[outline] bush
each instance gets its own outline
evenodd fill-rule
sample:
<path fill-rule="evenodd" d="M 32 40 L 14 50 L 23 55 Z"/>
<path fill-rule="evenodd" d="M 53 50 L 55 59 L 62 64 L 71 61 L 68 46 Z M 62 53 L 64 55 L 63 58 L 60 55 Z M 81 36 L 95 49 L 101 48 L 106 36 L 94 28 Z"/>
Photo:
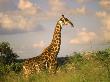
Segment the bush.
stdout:
<path fill-rule="evenodd" d="M 11 64 L 10 68 L 12 68 L 10 69 L 16 73 L 18 73 L 22 71 L 22 63 L 14 63 L 12 64 Z"/>

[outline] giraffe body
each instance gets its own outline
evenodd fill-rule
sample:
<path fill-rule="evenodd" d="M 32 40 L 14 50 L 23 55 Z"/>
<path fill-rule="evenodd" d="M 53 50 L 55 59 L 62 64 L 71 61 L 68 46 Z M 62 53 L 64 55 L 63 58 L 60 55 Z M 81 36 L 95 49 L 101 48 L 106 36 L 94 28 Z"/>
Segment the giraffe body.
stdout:
<path fill-rule="evenodd" d="M 67 25 L 67 23 L 71 24 L 73 27 L 73 25 L 68 19 L 64 17 L 64 16 L 63 14 L 59 21 L 57 22 L 53 36 L 53 38 L 49 46 L 46 48 L 44 50 L 39 56 L 27 59 L 25 61 L 23 65 L 23 69 L 24 75 L 28 76 L 29 75 L 33 73 L 37 72 L 37 73 L 44 70 L 49 70 L 49 72 L 55 73 L 58 66 L 57 61 L 57 56 L 59 52 L 61 43 L 61 30 L 63 25 Z"/>

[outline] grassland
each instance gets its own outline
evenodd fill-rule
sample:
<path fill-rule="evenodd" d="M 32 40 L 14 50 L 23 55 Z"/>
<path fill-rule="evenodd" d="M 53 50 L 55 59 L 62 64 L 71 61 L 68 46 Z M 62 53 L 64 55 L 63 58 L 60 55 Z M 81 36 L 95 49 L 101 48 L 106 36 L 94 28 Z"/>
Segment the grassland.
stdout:
<path fill-rule="evenodd" d="M 59 67 L 56 74 L 50 74 L 43 72 L 39 74 L 34 74 L 29 77 L 30 78 L 24 79 L 23 80 L 22 73 L 21 71 L 17 73 L 13 72 L 15 71 L 10 71 L 6 74 L 2 76 L 0 76 L 0 82 L 110 82 L 110 48 L 107 49 L 99 51 L 87 52 L 74 53 L 70 56 L 69 57 L 61 58 L 58 59 L 59 63 Z"/>

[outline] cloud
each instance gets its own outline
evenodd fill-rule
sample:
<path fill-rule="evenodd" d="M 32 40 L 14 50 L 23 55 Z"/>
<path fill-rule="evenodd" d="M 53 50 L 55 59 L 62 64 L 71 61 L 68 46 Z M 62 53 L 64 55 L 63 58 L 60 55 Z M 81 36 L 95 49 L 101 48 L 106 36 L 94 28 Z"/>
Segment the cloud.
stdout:
<path fill-rule="evenodd" d="M 5 13 L 1 14 L 0 18 L 1 20 L 0 21 L 1 27 L 8 30 L 12 30 L 18 28 L 22 30 L 32 30 L 30 29 L 36 26 L 36 24 L 35 22 L 37 21 L 33 18 L 30 18 L 23 16 L 19 14 L 16 15 L 15 13 L 14 16 L 9 14 L 3 14 Z"/>
<path fill-rule="evenodd" d="M 76 2 L 81 3 L 85 2 L 83 1 L 85 0 L 76 0 Z"/>
<path fill-rule="evenodd" d="M 109 38 L 110 34 L 110 13 L 108 13 L 104 11 L 98 11 L 100 12 L 96 12 L 96 16 L 99 17 L 102 24 L 102 32 L 101 30 L 102 34 L 101 32 L 103 40 L 107 40 L 105 41 L 110 42 L 110 36 Z"/>
<path fill-rule="evenodd" d="M 41 13 L 42 11 L 37 5 L 28 0 L 19 0 L 19 1 L 17 5 L 17 6 L 19 10 L 11 11 L 0 13 L 0 28 L 2 28 L 3 32 L 1 33 L 4 33 L 4 29 L 6 29 L 6 33 L 8 31 L 12 33 L 14 32 L 12 31 L 17 32 L 21 32 L 19 31 L 24 32 L 33 31 L 33 29 L 37 29 L 39 22 L 37 21 L 45 21 L 45 19 L 49 19 L 54 18 L 60 14 L 61 15 L 62 13 L 66 13 L 70 15 L 72 12 L 72 15 L 84 15 L 86 12 L 86 8 L 87 7 L 83 6 L 79 8 L 74 9 L 67 7 L 66 3 L 65 2 L 61 0 L 57 0 L 53 1 L 52 0 L 48 0 L 49 6 L 50 4 L 49 8 L 51 8 L 45 12 Z"/>
<path fill-rule="evenodd" d="M 67 6 L 65 2 L 61 0 L 57 0 L 51 1 L 53 0 L 48 0 L 48 2 L 50 6 L 50 10 L 47 11 L 46 14 L 48 18 L 56 17 L 57 16 L 63 14 L 74 15 L 78 16 L 76 15 L 85 15 L 87 11 L 85 6 L 82 6 L 78 8 L 71 8 L 68 6 Z"/>
<path fill-rule="evenodd" d="M 95 0 L 74 0 L 77 2 L 83 4 L 81 3 L 93 2 Z"/>
<path fill-rule="evenodd" d="M 35 48 L 44 48 L 45 47 L 45 43 L 42 39 L 39 43 L 35 43 L 32 45 L 34 49 Z"/>
<path fill-rule="evenodd" d="M 100 0 L 99 4 L 104 8 L 109 9 L 110 7 L 110 0 Z"/>
<path fill-rule="evenodd" d="M 0 0 L 0 3 L 5 3 L 9 2 L 9 0 Z"/>
<path fill-rule="evenodd" d="M 108 42 L 109 44 L 110 40 L 110 31 L 104 30 L 104 36 L 105 42 Z"/>
<path fill-rule="evenodd" d="M 36 28 L 31 29 L 30 31 L 28 30 L 22 30 L 18 28 L 16 28 L 12 30 L 8 30 L 1 27 L 0 28 L 0 35 L 4 35 L 15 34 L 23 33 L 32 32 L 37 32 L 44 31 L 45 30 L 43 26 L 41 25 L 37 25 Z"/>
<path fill-rule="evenodd" d="M 17 3 L 16 7 L 17 5 L 19 10 L 9 11 L 4 12 L 0 12 L 0 34 L 14 34 L 15 32 L 17 33 L 21 33 L 33 31 L 39 31 L 44 30 L 44 29 L 41 24 L 40 25 L 38 21 L 41 14 L 40 15 L 41 10 L 40 12 L 38 5 L 37 7 L 36 4 L 34 4 L 28 0 L 19 0 L 18 5 Z M 7 0 L 6 1 L 7 3 Z"/>
<path fill-rule="evenodd" d="M 55 1 L 49 0 L 49 3 L 51 7 L 52 12 L 53 11 L 59 11 L 64 9 L 64 2 L 60 0 L 53 0 Z"/>
<path fill-rule="evenodd" d="M 65 3 L 64 2 L 60 0 L 56 0 L 52 1 L 53 0 L 48 0 L 48 2 L 49 6 L 50 6 L 48 11 L 46 12 L 47 18 L 48 19 L 58 16 L 60 14 L 64 13 L 66 8 L 65 5 Z"/>
<path fill-rule="evenodd" d="M 2 13 L 0 13 L 0 20 L 1 18 L 0 23 L 0 34 L 9 34 L 22 33 L 36 31 L 44 31 L 44 27 L 40 24 L 38 24 L 36 18 L 35 17 L 31 17 L 27 16 L 29 17 L 25 16 L 21 15 L 22 14 L 12 12 L 11 14 L 7 13 L 8 14 Z"/>
<path fill-rule="evenodd" d="M 19 0 L 18 8 L 22 10 L 29 9 L 34 7 L 32 3 L 30 1 L 26 0 Z"/>
<path fill-rule="evenodd" d="M 100 12 L 96 12 L 96 16 L 98 17 L 102 17 L 100 18 L 105 17 L 107 16 L 107 13 L 104 11 L 98 11 Z"/>
<path fill-rule="evenodd" d="M 19 0 L 18 7 L 22 12 L 27 14 L 32 15 L 34 15 L 38 13 L 40 9 L 39 8 L 36 4 L 34 4 L 28 0 Z M 23 12 L 23 11 L 24 11 L 25 12 Z"/>
<path fill-rule="evenodd" d="M 103 28 L 104 37 L 107 42 L 110 42 L 110 14 L 108 15 L 106 16 L 108 17 L 106 17 L 102 20 Z"/>
<path fill-rule="evenodd" d="M 13 11 L 17 9 L 17 8 L 16 4 L 17 0 L 0 0 L 0 12 Z"/>
<path fill-rule="evenodd" d="M 103 25 L 104 25 L 106 30 L 110 31 L 110 15 L 109 15 L 106 17 L 105 18 L 103 21 Z"/>
<path fill-rule="evenodd" d="M 83 6 L 82 7 L 74 9 L 73 10 L 72 8 L 70 13 L 74 15 L 85 15 L 87 11 L 86 12 L 86 8 L 87 7 Z"/>
<path fill-rule="evenodd" d="M 78 32 L 77 37 L 70 40 L 70 44 L 86 44 L 91 42 L 89 41 L 93 41 L 96 37 L 96 34 L 93 32 L 86 31 L 88 30 L 86 28 L 82 28 L 81 31 Z"/>
<path fill-rule="evenodd" d="M 2 14 L 0 22 L 2 27 L 9 29 L 12 29 L 15 23 L 12 22 L 14 22 L 10 16 L 6 15 L 4 15 Z"/>

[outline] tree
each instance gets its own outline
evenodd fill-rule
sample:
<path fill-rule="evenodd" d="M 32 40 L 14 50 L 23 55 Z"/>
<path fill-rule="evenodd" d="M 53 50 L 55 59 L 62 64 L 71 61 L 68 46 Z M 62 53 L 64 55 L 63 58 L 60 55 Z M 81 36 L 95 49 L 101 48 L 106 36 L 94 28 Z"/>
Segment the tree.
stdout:
<path fill-rule="evenodd" d="M 0 53 L 1 51 L 0 59 L 1 61 L 0 62 L 4 64 L 5 66 L 5 64 L 9 64 L 9 66 L 12 62 L 13 64 L 19 56 L 15 53 L 14 53 L 12 48 L 11 48 L 9 43 L 7 42 L 1 42 L 0 45 Z"/>

